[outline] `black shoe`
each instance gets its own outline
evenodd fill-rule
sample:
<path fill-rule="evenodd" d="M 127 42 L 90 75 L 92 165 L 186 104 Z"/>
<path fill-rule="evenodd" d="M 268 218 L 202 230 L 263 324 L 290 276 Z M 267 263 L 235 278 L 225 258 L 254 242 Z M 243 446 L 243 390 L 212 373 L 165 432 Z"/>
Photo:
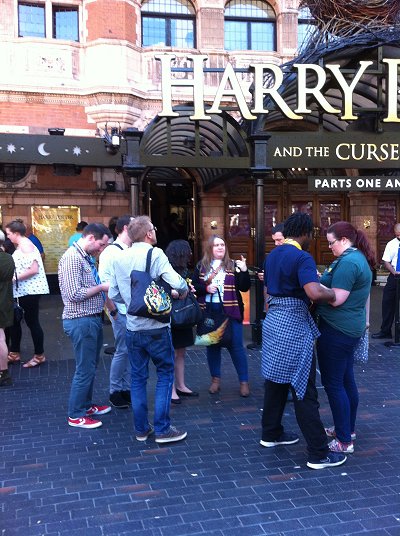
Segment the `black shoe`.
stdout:
<path fill-rule="evenodd" d="M 308 461 L 307 464 L 308 467 L 314 469 L 322 469 L 330 467 L 334 467 L 342 465 L 347 459 L 346 455 L 342 453 L 330 452 L 327 457 L 321 460 L 313 461 Z"/>
<path fill-rule="evenodd" d="M 296 433 L 291 433 L 283 432 L 280 437 L 275 440 L 271 441 L 264 440 L 260 440 L 260 444 L 265 447 L 273 447 L 281 445 L 288 445 L 297 443 L 299 441 L 299 437 Z"/>
<path fill-rule="evenodd" d="M 121 392 L 115 392 L 111 394 L 110 395 L 109 401 L 112 406 L 119 409 L 124 409 L 129 408 L 129 403 L 125 400 L 121 394 Z"/>
<path fill-rule="evenodd" d="M 178 389 L 176 389 L 176 393 L 180 396 L 187 397 L 199 397 L 199 393 L 197 392 L 191 391 L 193 392 L 185 392 Z"/>
<path fill-rule="evenodd" d="M 391 339 L 392 337 L 393 336 L 389 333 L 387 333 L 380 331 L 379 332 L 371 335 L 371 338 L 374 339 Z"/>
<path fill-rule="evenodd" d="M 171 398 L 171 403 L 174 404 L 181 404 L 182 402 L 180 398 L 174 399 L 175 398 Z"/>
<path fill-rule="evenodd" d="M 131 392 L 128 390 L 124 390 L 120 392 L 120 393 L 123 399 L 130 405 L 131 405 Z"/>
<path fill-rule="evenodd" d="M 5 386 L 11 386 L 13 382 L 12 383 L 12 379 L 7 370 L 0 372 L 0 387 Z"/>

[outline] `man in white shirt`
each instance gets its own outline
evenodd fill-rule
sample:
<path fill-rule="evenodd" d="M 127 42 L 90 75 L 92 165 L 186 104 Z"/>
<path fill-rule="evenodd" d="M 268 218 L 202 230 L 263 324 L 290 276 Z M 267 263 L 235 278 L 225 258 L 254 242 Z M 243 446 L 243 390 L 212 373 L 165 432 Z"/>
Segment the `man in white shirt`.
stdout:
<path fill-rule="evenodd" d="M 131 402 L 130 387 L 131 389 L 131 380 L 130 367 L 126 343 L 126 306 L 121 303 L 115 303 L 111 300 L 107 300 L 106 305 L 108 309 L 115 340 L 115 349 L 110 368 L 110 396 L 109 401 L 112 406 L 119 409 L 128 408 Z M 99 258 L 99 275 L 102 282 L 106 283 L 110 281 L 113 270 L 113 261 L 118 251 L 124 250 L 130 247 L 132 243 L 127 230 L 132 217 L 129 215 L 125 215 L 118 218 L 115 227 L 117 234 L 117 238 L 108 246 L 104 249 Z"/>
<path fill-rule="evenodd" d="M 400 223 L 395 223 L 394 230 L 395 238 L 388 242 L 385 248 L 384 253 L 382 258 L 385 268 L 390 272 L 383 292 L 382 303 L 382 322 L 380 331 L 378 333 L 372 334 L 372 338 L 379 339 L 392 338 L 392 334 L 391 332 L 394 319 L 395 311 L 397 305 L 396 300 L 396 290 L 397 280 L 400 276 Z"/>

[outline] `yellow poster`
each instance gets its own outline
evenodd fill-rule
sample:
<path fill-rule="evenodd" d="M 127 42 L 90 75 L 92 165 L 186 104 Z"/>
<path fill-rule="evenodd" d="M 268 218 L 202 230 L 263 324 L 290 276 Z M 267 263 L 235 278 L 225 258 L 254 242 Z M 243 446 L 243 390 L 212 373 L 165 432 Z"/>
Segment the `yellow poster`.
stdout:
<path fill-rule="evenodd" d="M 45 258 L 44 262 L 46 273 L 57 273 L 59 259 L 68 247 L 68 239 L 75 231 L 77 224 L 80 220 L 80 208 L 75 206 L 33 206 L 31 209 L 33 233 L 39 238 L 43 246 L 45 254 Z"/>

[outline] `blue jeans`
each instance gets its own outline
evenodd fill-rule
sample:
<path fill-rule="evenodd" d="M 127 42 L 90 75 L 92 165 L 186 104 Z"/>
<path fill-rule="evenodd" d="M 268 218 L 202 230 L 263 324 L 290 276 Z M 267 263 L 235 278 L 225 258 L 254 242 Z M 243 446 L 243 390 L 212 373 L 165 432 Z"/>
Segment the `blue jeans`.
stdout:
<path fill-rule="evenodd" d="M 232 335 L 231 344 L 227 347 L 238 375 L 240 382 L 248 382 L 248 368 L 247 355 L 243 345 L 243 328 L 242 323 L 234 319 L 230 319 L 232 331 Z M 212 377 L 221 377 L 221 348 L 217 345 L 207 346 L 207 357 L 210 373 Z M 212 309 L 221 308 L 220 303 L 211 304 Z"/>
<path fill-rule="evenodd" d="M 114 317 L 111 317 L 111 321 L 115 342 L 115 350 L 110 367 L 110 394 L 117 392 L 130 390 L 131 382 L 131 378 L 128 354 L 126 343 L 126 315 L 119 313 Z"/>
<path fill-rule="evenodd" d="M 87 410 L 91 407 L 92 403 L 93 390 L 95 375 L 103 343 L 103 330 L 101 316 L 97 317 L 82 317 L 74 319 L 67 319 L 63 320 L 63 327 L 65 332 L 71 339 L 75 354 L 76 366 L 71 388 L 68 407 L 68 416 L 72 418 L 76 418 L 85 416 Z"/>
<path fill-rule="evenodd" d="M 317 340 L 317 351 L 319 366 L 321 374 L 321 381 L 327 394 L 332 413 L 337 438 L 342 442 L 351 443 L 351 433 L 355 431 L 355 426 L 359 397 L 353 369 L 354 357 L 354 351 L 359 339 L 344 334 L 321 320 L 319 326 L 321 335 Z"/>
<path fill-rule="evenodd" d="M 171 332 L 169 327 L 137 331 L 126 331 L 126 340 L 131 368 L 131 396 L 134 421 L 134 426 L 136 433 L 145 433 L 149 428 L 147 396 L 147 382 L 149 375 L 149 364 L 150 358 L 157 369 L 157 380 L 155 392 L 154 421 L 155 434 L 159 435 L 168 431 L 170 427 L 170 418 L 169 413 L 174 373 L 174 350 L 172 345 Z"/>

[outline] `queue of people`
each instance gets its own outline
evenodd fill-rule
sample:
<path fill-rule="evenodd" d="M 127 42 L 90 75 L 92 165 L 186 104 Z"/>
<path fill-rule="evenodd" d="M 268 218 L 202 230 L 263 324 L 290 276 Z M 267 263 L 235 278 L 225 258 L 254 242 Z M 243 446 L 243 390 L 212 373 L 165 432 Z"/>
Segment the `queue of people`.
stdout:
<path fill-rule="evenodd" d="M 70 426 L 91 429 L 103 425 L 96 417 L 110 412 L 112 407 L 126 409 L 132 406 L 134 431 L 137 441 L 145 441 L 154 434 L 156 443 L 176 442 L 186 438 L 187 432 L 171 425 L 170 404 L 180 404 L 184 397 L 198 397 L 200 393 L 185 385 L 185 352 L 195 341 L 192 327 L 174 329 L 150 308 L 162 298 L 160 292 L 148 297 L 148 314 L 130 313 L 132 273 L 148 271 L 153 283 L 168 284 L 170 293 L 164 300 L 180 300 L 193 291 L 202 309 L 225 314 L 230 324 L 230 339 L 225 344 L 237 373 L 240 397 L 250 396 L 247 354 L 243 342 L 243 301 L 241 293 L 250 290 L 251 282 L 245 258 L 231 259 L 223 236 L 211 235 L 205 245 L 203 257 L 190 272 L 192 253 L 189 242 L 181 239 L 172 240 L 165 252 L 157 246 L 157 230 L 149 217 L 124 215 L 116 219 L 114 236 L 103 223 L 87 223 L 60 259 L 58 273 L 61 295 L 64 304 L 63 327 L 72 342 L 76 363 L 69 400 L 67 421 Z M 367 326 L 366 309 L 376 259 L 365 235 L 348 222 L 336 222 L 327 229 L 327 241 L 335 260 L 320 276 L 314 260 L 307 251 L 312 235 L 313 225 L 309 215 L 294 212 L 284 223 L 273 228 L 272 237 L 276 247 L 267 255 L 260 278 L 264 282 L 266 302 L 262 341 L 262 370 L 265 386 L 260 445 L 268 448 L 298 443 L 298 434 L 285 430 L 282 421 L 288 394 L 292 396 L 297 422 L 307 444 L 307 466 L 313 469 L 338 466 L 346 462 L 346 455 L 354 452 L 356 417 L 359 398 L 353 370 L 354 352 Z M 20 361 L 21 328 L 13 323 L 13 298 L 18 298 L 25 311 L 25 318 L 33 339 L 35 355 L 23 366 L 33 368 L 45 362 L 43 331 L 39 322 L 39 297 L 48 292 L 41 253 L 26 235 L 26 226 L 18 219 L 5 226 L 7 236 L 16 249 L 12 256 L 4 251 L 5 236 L 0 233 L 0 255 L 8 261 L 1 264 L 0 301 L 3 306 L 0 318 L 0 386 L 12 384 L 7 365 Z M 115 340 L 115 349 L 110 368 L 109 405 L 94 404 L 93 393 L 96 371 L 102 347 L 104 310 L 110 318 Z M 213 396 L 221 391 L 221 344 L 211 344 L 205 348 L 211 380 L 208 392 Z M 324 427 L 319 414 L 319 405 L 315 381 L 317 360 L 332 414 L 333 425 Z M 155 365 L 157 376 L 154 397 L 154 417 L 151 423 L 148 410 L 147 385 L 150 361 Z"/>

